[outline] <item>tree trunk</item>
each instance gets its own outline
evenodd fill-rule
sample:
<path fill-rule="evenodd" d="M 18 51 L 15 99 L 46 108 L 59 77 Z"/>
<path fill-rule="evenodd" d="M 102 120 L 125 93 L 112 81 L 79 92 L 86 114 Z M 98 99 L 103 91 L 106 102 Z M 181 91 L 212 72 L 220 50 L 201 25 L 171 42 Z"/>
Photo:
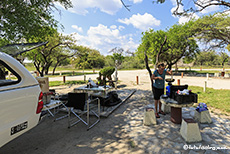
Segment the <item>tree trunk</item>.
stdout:
<path fill-rule="evenodd" d="M 50 65 L 51 67 L 52 62 L 51 60 L 51 62 L 46 64 L 45 67 L 45 75 L 48 75 L 49 69 Z"/>
<path fill-rule="evenodd" d="M 52 73 L 53 76 L 55 73 L 55 71 L 57 67 L 59 64 L 59 62 L 57 62 L 54 67 Z"/>
<path fill-rule="evenodd" d="M 154 93 L 153 80 L 151 78 L 152 74 L 151 69 L 149 67 L 148 62 L 148 58 L 146 52 L 145 53 L 145 57 L 144 61 L 145 59 L 145 64 L 146 68 L 148 71 L 150 77 L 151 83 L 151 87 L 153 95 L 154 97 Z"/>

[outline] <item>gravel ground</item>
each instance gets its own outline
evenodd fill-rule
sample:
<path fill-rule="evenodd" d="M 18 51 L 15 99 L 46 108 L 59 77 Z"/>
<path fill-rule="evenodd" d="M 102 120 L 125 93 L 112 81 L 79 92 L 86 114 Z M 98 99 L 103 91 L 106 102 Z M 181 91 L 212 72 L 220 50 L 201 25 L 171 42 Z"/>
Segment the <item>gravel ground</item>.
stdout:
<path fill-rule="evenodd" d="M 182 145 L 186 144 L 181 138 L 179 132 L 178 134 L 179 125 L 172 124 L 169 120 L 169 115 L 162 117 L 156 126 L 147 127 L 142 125 L 143 113 L 143 109 L 145 106 L 153 104 L 153 98 L 150 89 L 150 82 L 148 74 L 145 70 L 139 70 L 137 71 L 119 71 L 119 90 L 130 91 L 136 90 L 136 93 L 117 109 L 107 118 L 102 118 L 100 122 L 94 127 L 88 131 L 83 123 L 80 123 L 68 129 L 68 120 L 67 118 L 54 122 L 52 117 L 45 117 L 36 127 L 7 144 L 0 149 L 0 154 L 13 154 L 17 153 L 24 154 L 49 154 L 53 153 L 58 154 L 94 154 L 98 153 L 119 154 L 123 153 L 128 154 L 133 153 L 137 154 L 152 153 L 207 153 L 224 153 L 230 151 L 196 150 L 184 150 Z M 216 114 L 212 114 L 213 122 L 214 120 L 213 126 L 200 126 L 203 141 L 196 145 L 204 145 L 209 144 L 208 140 L 211 139 L 212 145 L 220 145 L 224 146 L 230 144 L 229 133 L 229 117 L 222 117 Z M 217 89 L 230 89 L 230 80 L 226 79 L 208 79 L 208 86 L 212 86 Z M 207 79 L 200 77 L 186 77 L 182 78 L 177 76 L 175 79 L 180 79 L 181 84 L 198 85 L 202 86 L 202 83 Z M 72 91 L 76 86 L 61 86 L 57 87 L 54 87 L 58 93 L 66 93 Z M 218 132 L 224 132 L 219 126 L 228 126 L 223 130 L 227 132 L 221 135 L 223 140 L 218 137 Z M 83 79 L 83 76 L 77 76 L 73 77 L 67 77 L 67 80 L 76 80 Z M 96 79 L 96 75 L 87 75 L 88 78 Z M 58 80 L 62 80 L 62 78 L 50 78 L 50 81 Z M 136 84 L 136 76 L 139 76 L 139 85 Z M 210 128 L 214 131 L 213 135 L 208 134 Z M 166 132 L 162 131 L 167 128 Z M 173 139 L 178 139 L 177 141 Z"/>

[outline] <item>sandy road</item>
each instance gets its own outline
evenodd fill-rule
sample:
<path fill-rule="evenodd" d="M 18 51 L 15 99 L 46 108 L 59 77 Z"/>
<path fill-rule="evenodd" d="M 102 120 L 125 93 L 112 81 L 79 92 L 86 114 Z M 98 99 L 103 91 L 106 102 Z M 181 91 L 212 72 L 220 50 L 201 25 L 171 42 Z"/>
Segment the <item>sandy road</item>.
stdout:
<path fill-rule="evenodd" d="M 118 71 L 118 78 L 121 82 L 121 84 L 125 84 L 126 86 L 139 89 L 143 89 L 148 90 L 146 89 L 150 88 L 150 80 L 148 72 L 144 69 L 145 70 L 138 70 L 122 71 Z M 207 87 L 217 89 L 230 89 L 230 79 L 216 78 L 211 78 L 210 76 L 208 80 L 206 77 L 190 77 L 184 76 L 182 79 L 181 76 L 174 76 L 175 81 L 174 82 L 173 84 L 177 84 L 179 78 L 181 85 L 186 84 L 195 86 L 199 86 L 203 87 L 205 83 L 206 80 L 207 82 Z M 84 76 L 82 75 L 80 76 L 68 76 L 67 75 L 66 80 L 84 80 Z M 96 77 L 98 77 L 98 74 L 93 74 L 89 75 L 86 75 L 86 79 L 88 80 L 90 78 L 94 80 L 96 80 Z M 63 77 L 52 77 L 54 78 L 49 78 L 49 81 L 63 81 Z M 139 85 L 137 85 L 137 75 L 139 80 Z M 169 79 L 169 76 L 166 76 L 166 78 L 168 77 Z"/>

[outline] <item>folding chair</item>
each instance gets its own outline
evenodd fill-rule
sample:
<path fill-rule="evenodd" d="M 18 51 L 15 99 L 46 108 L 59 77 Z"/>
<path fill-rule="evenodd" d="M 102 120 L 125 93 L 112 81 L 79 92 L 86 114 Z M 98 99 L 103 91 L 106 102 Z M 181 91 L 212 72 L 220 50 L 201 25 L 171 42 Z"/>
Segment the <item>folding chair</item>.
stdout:
<path fill-rule="evenodd" d="M 61 100 L 59 100 L 59 94 L 54 91 L 56 90 L 50 90 L 49 92 L 45 93 L 44 92 L 43 98 L 44 96 L 43 101 L 45 102 L 43 107 L 43 111 L 47 111 L 52 117 L 54 117 L 54 121 L 60 120 L 68 116 L 68 114 L 65 115 L 57 118 L 55 118 L 57 116 L 55 116 L 60 110 L 64 108 L 68 113 L 68 108 L 66 107 L 64 102 Z"/>
<path fill-rule="evenodd" d="M 69 111 L 68 128 L 69 128 L 75 125 L 81 121 L 82 122 L 87 126 L 87 130 L 88 130 L 98 123 L 100 120 L 100 101 L 98 98 L 93 100 L 88 99 L 88 94 L 86 93 L 68 93 L 68 102 L 66 105 L 68 108 L 69 106 Z M 98 111 L 98 113 L 90 109 L 90 103 L 94 102 L 97 101 L 98 107 L 97 105 Z M 89 115 L 91 111 L 97 118 L 96 122 L 90 125 L 90 120 Z M 72 113 L 77 119 L 77 121 L 72 119 L 71 120 L 70 114 Z M 80 117 L 84 114 L 87 114 L 87 118 L 86 121 L 81 118 L 83 117 Z M 85 106 L 86 103 L 86 110 L 84 110 Z M 79 110 L 76 110 L 77 109 Z"/>

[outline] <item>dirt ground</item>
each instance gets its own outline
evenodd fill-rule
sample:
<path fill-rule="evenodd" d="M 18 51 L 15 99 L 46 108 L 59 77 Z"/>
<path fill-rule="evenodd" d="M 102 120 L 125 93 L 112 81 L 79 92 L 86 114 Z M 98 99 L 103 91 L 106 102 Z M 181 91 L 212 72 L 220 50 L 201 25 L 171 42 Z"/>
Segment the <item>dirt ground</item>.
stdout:
<path fill-rule="evenodd" d="M 58 154 L 81 154 L 108 153 L 112 153 L 116 154 L 125 153 L 129 154 L 132 153 L 143 153 L 143 151 L 135 148 L 130 141 L 123 127 L 126 123 L 124 120 L 128 112 L 133 109 L 145 105 L 141 101 L 135 105 L 132 101 L 137 99 L 137 96 L 133 96 L 116 110 L 107 118 L 101 118 L 101 121 L 95 126 L 88 131 L 83 123 L 80 123 L 68 129 L 68 120 L 67 118 L 54 122 L 52 117 L 47 117 L 43 118 L 41 122 L 36 127 L 12 141 L 1 148 L 0 149 L 0 154 L 13 154 L 17 153 L 24 154 L 49 154 L 53 153 Z M 64 86 L 60 87 L 56 87 L 57 91 L 59 90 L 63 93 L 67 92 L 71 90 L 71 88 Z M 92 116 L 92 121 L 95 120 Z"/>
<path fill-rule="evenodd" d="M 94 127 L 88 131 L 83 123 L 80 123 L 68 129 L 68 120 L 67 118 L 54 122 L 52 117 L 47 117 L 43 118 L 41 122 L 36 127 L 19 137 L 4 146 L 0 150 L 0 154 L 13 154 L 17 153 L 22 154 L 52 154 L 50 153 L 59 154 L 94 154 L 98 153 L 103 154 L 109 153 L 107 154 L 122 154 L 120 153 L 128 154 L 132 153 L 139 154 L 145 153 L 145 149 L 139 149 L 135 147 L 123 127 L 128 123 L 124 120 L 131 110 L 148 105 L 149 104 L 153 104 L 153 98 L 150 90 L 150 86 L 148 77 L 145 72 L 139 85 L 136 84 L 135 77 L 134 73 L 132 80 L 124 79 L 120 78 L 121 82 L 119 83 L 120 89 L 129 89 L 137 90 L 137 92 L 123 104 L 117 109 L 107 118 L 101 118 L 101 121 Z M 66 93 L 71 91 L 77 86 L 60 86 L 55 88 L 57 92 L 62 93 Z M 141 76 L 141 73 L 138 74 Z M 146 80 L 142 79 L 146 78 Z"/>

